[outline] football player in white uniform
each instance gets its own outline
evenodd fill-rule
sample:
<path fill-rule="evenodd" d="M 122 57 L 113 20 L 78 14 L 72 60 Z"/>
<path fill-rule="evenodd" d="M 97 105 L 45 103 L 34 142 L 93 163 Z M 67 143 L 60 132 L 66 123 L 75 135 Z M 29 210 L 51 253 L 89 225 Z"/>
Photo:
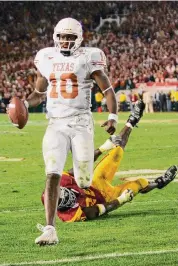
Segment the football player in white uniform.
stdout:
<path fill-rule="evenodd" d="M 67 155 L 70 150 L 72 151 L 74 173 L 77 185 L 82 188 L 86 188 L 90 186 L 93 173 L 94 154 L 93 131 L 93 124 L 92 115 L 90 110 L 91 102 L 91 89 L 93 86 L 93 81 L 95 81 L 105 96 L 109 112 L 108 120 L 102 125 L 109 134 L 114 134 L 118 120 L 117 111 L 117 102 L 113 89 L 106 73 L 106 59 L 104 53 L 100 49 L 96 48 L 81 47 L 83 33 L 81 24 L 76 20 L 72 18 L 65 18 L 58 22 L 54 30 L 53 38 L 55 46 L 42 49 L 37 54 L 34 61 L 38 71 L 35 91 L 30 95 L 25 104 L 31 107 L 40 104 L 42 98 L 45 92 L 47 96 L 47 116 L 49 123 L 43 141 L 43 154 L 47 178 L 45 192 L 45 202 L 46 224 L 43 230 L 43 234 L 34 241 L 40 245 L 56 244 L 58 240 L 57 234 L 55 228 L 55 219 L 59 195 L 60 193 L 58 183 L 62 173 L 66 160 Z"/>

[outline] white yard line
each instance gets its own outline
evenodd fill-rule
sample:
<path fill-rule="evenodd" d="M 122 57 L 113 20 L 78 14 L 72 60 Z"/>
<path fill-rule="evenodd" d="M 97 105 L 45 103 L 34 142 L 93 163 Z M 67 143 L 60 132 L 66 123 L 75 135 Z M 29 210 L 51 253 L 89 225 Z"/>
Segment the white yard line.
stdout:
<path fill-rule="evenodd" d="M 145 178 L 152 180 L 160 175 L 161 175 L 166 172 L 164 171 L 166 170 L 149 169 L 138 169 L 140 170 L 136 170 L 120 171 L 115 173 L 115 175 L 119 177 L 120 176 L 125 176 L 125 175 L 127 176 L 120 179 L 126 181 L 130 181 L 135 180 L 138 176 L 139 175 L 140 175 Z M 171 182 L 178 182 L 178 179 L 176 179 Z M 133 175 L 138 175 L 136 176 L 131 176 Z"/>
<path fill-rule="evenodd" d="M 14 213 L 23 212 L 30 212 L 28 211 L 33 212 L 44 211 L 44 208 L 32 209 L 34 208 L 30 209 L 32 208 L 25 208 L 27 209 L 23 208 L 25 209 L 19 209 L 7 210 L 9 209 L 0 211 L 0 213 L 12 213 L 16 212 Z"/>
<path fill-rule="evenodd" d="M 19 131 L 0 131 L 0 134 L 14 134 L 12 135 L 17 134 L 27 134 L 28 132 L 17 130 Z"/>
<path fill-rule="evenodd" d="M 48 121 L 46 120 L 47 121 L 43 120 L 38 120 L 34 121 L 28 121 L 27 124 L 29 126 L 47 126 L 48 125 Z M 4 126 L 6 127 L 9 126 L 12 128 L 14 127 L 15 128 L 11 122 L 6 121 L 2 122 L 1 120 L 0 125 L 1 127 Z"/>
<path fill-rule="evenodd" d="M 151 169 L 140 169 L 138 170 L 134 170 L 122 171 L 116 172 L 116 175 L 128 175 L 132 174 L 130 175 L 135 174 L 150 174 L 155 173 L 153 174 L 160 173 L 164 173 L 165 171 L 166 170 Z"/>
<path fill-rule="evenodd" d="M 23 158 L 14 158 L 4 157 L 0 157 L 0 162 L 15 162 L 22 161 L 25 159 Z"/>
<path fill-rule="evenodd" d="M 30 265 L 40 265 L 57 264 L 77 262 L 86 261 L 97 260 L 102 259 L 115 258 L 120 257 L 139 256 L 155 255 L 164 254 L 177 253 L 178 251 L 178 249 L 175 249 L 171 250 L 154 250 L 148 251 L 134 252 L 116 253 L 110 253 L 98 255 L 90 256 L 80 256 L 68 258 L 59 259 L 46 261 L 43 260 L 39 261 L 34 261 L 30 262 L 24 261 L 26 262 L 12 263 L 8 263 L 0 264 L 0 266 L 11 266 Z"/>

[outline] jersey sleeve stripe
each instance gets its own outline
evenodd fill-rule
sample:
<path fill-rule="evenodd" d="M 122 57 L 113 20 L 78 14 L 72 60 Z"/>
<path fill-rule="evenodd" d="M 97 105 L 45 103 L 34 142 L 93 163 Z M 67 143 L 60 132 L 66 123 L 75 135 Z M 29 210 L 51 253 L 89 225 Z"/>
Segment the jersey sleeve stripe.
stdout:
<path fill-rule="evenodd" d="M 79 207 L 75 214 L 70 220 L 66 221 L 67 222 L 71 222 L 82 221 L 86 220 L 86 217 L 83 212 L 81 208 Z"/>

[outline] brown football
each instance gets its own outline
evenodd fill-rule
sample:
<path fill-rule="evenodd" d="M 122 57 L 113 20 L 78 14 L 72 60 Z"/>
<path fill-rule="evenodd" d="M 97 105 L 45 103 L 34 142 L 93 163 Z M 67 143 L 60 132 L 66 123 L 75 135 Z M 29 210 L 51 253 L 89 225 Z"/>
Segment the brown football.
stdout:
<path fill-rule="evenodd" d="M 28 111 L 24 104 L 25 103 L 16 96 L 12 98 L 8 107 L 8 115 L 13 125 L 19 128 L 20 129 L 24 128 L 28 120 Z"/>

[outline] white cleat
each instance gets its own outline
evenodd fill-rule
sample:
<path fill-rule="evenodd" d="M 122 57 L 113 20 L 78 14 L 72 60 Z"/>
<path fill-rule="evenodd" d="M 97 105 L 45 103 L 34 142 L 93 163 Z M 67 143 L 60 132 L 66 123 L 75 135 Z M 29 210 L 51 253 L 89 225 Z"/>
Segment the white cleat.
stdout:
<path fill-rule="evenodd" d="M 40 236 L 35 239 L 35 243 L 41 246 L 46 245 L 54 245 L 58 243 L 59 242 L 56 231 L 55 227 L 50 225 L 45 226 L 45 227 L 40 224 L 37 224 L 37 228 L 41 231 L 43 232 L 41 236 Z"/>

